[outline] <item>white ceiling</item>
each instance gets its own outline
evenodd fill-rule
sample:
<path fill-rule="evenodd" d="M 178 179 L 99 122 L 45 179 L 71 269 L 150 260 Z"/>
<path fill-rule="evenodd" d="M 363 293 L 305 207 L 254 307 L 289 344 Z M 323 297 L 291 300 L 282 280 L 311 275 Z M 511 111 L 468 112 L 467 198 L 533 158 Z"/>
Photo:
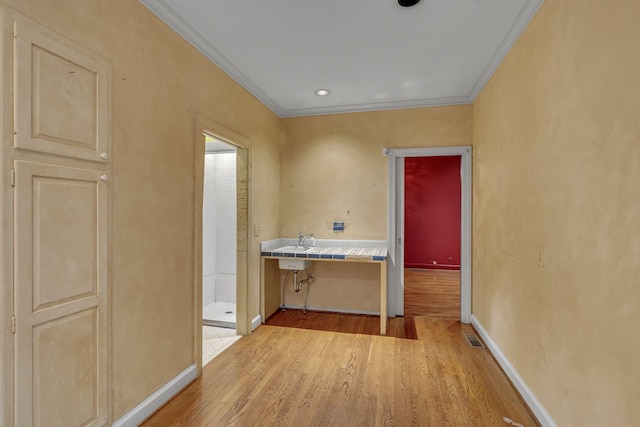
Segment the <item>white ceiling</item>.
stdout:
<path fill-rule="evenodd" d="M 540 6 L 543 0 L 424 0 L 414 8 L 402 9 L 394 0 L 139 0 L 147 7 L 281 117 L 439 105 L 470 103 L 474 100 L 504 56 Z M 313 91 L 322 88 L 331 90 L 330 96 L 318 97 Z"/>

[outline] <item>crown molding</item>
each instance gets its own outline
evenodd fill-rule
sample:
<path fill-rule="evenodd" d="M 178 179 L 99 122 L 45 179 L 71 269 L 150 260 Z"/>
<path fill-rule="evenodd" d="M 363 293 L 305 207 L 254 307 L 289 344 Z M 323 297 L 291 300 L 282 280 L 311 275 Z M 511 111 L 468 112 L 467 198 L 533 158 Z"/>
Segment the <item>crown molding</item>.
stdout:
<path fill-rule="evenodd" d="M 173 30 L 181 36 L 211 61 L 219 67 L 246 90 L 277 114 L 282 110 L 275 101 L 264 92 L 250 79 L 186 21 L 180 17 L 168 6 L 164 0 L 139 0 L 142 4 Z"/>
<path fill-rule="evenodd" d="M 454 96 L 450 97 L 429 98 L 413 100 L 393 101 L 345 105 L 332 106 L 309 108 L 282 110 L 280 116 L 284 118 L 291 117 L 334 114 L 399 109 L 427 107 L 466 104 L 472 103 L 468 96 Z"/>
<path fill-rule="evenodd" d="M 468 104 L 473 103 L 542 4 L 544 0 L 526 0 L 516 19 L 509 29 L 479 77 L 467 95 L 396 101 L 377 102 L 348 105 L 329 106 L 293 109 L 284 109 L 261 89 L 248 77 L 187 22 L 179 16 L 168 6 L 164 0 L 139 0 L 142 4 L 173 30 L 181 36 L 261 102 L 281 118 L 346 113 L 412 108 Z"/>
<path fill-rule="evenodd" d="M 485 68 L 472 88 L 468 96 L 471 102 L 474 102 L 477 97 L 493 75 L 513 46 L 537 12 L 542 4 L 544 0 L 526 0 L 516 19 L 507 32 L 495 52 L 494 52 Z"/>

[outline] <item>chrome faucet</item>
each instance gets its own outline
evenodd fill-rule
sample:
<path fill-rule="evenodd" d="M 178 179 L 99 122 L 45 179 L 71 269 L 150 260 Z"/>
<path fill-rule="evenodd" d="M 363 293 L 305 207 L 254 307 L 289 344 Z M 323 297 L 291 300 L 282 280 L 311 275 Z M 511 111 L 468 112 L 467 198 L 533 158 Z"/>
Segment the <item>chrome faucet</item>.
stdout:
<path fill-rule="evenodd" d="M 298 246 L 303 246 L 303 245 L 307 238 L 313 237 L 315 235 L 311 234 L 307 234 L 303 235 L 300 231 L 298 234 L 298 237 L 299 241 Z"/>

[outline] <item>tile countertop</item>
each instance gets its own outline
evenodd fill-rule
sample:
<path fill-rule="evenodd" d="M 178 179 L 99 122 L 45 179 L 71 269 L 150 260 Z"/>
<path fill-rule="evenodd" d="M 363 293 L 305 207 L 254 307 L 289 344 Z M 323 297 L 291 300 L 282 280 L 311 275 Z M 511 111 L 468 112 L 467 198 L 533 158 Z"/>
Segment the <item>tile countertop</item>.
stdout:
<path fill-rule="evenodd" d="M 271 257 L 289 257 L 315 259 L 325 259 L 346 260 L 353 259 L 377 261 L 386 261 L 387 257 L 387 241 L 371 240 L 342 240 L 316 239 L 316 246 L 307 252 L 301 253 L 286 253 L 275 250 L 285 246 L 294 246 L 298 243 L 297 239 L 282 238 L 268 241 L 261 243 L 261 255 Z"/>

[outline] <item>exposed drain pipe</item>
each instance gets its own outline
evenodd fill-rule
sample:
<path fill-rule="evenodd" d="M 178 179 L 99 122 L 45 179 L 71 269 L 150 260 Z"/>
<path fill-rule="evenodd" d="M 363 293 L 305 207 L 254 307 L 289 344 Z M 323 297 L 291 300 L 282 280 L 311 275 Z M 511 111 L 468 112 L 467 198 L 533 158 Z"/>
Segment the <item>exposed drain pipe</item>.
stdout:
<path fill-rule="evenodd" d="M 303 313 L 307 313 L 306 306 L 310 288 L 310 284 L 315 281 L 315 277 L 311 275 L 307 269 L 305 271 L 307 275 L 306 279 L 303 279 L 299 281 L 297 280 L 298 270 L 289 270 L 293 272 L 293 291 L 297 293 L 301 291 L 304 283 L 307 283 L 307 292 L 305 296 L 303 308 Z M 286 283 L 289 275 L 289 271 L 288 271 L 283 283 L 282 292 L 282 302 L 281 311 L 286 311 L 285 300 L 285 295 Z"/>

